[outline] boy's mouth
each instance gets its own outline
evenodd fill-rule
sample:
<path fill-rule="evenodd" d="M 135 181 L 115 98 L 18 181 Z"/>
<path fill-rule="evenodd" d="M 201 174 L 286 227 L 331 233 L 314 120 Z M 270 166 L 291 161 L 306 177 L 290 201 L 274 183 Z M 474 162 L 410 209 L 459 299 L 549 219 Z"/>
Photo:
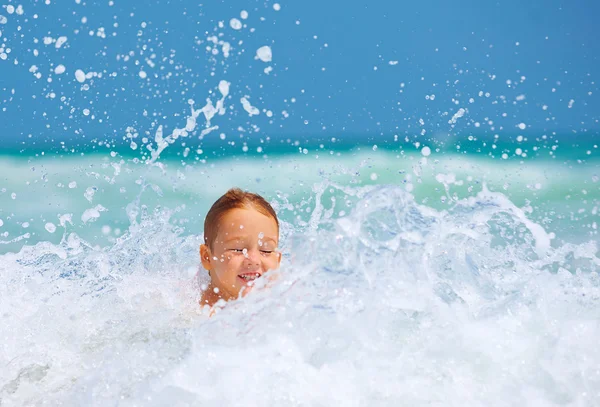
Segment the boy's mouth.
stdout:
<path fill-rule="evenodd" d="M 248 273 L 243 273 L 238 275 L 238 279 L 239 278 L 245 282 L 248 283 L 253 281 L 261 276 L 261 274 L 257 272 L 246 272 Z"/>

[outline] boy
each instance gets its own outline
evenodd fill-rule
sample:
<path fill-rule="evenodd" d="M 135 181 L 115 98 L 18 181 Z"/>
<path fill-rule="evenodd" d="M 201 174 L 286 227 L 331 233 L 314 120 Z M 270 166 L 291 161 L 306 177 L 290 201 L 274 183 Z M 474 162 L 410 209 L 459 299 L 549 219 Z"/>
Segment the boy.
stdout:
<path fill-rule="evenodd" d="M 232 188 L 217 200 L 209 210 L 204 223 L 204 243 L 200 247 L 200 254 L 202 265 L 209 272 L 210 282 L 200 301 L 201 306 L 207 305 L 211 307 L 221 299 L 227 301 L 238 298 L 239 294 L 243 296 L 250 292 L 255 280 L 268 271 L 279 268 L 282 254 L 277 250 L 279 237 L 279 224 L 277 216 L 271 205 L 260 195 Z"/>

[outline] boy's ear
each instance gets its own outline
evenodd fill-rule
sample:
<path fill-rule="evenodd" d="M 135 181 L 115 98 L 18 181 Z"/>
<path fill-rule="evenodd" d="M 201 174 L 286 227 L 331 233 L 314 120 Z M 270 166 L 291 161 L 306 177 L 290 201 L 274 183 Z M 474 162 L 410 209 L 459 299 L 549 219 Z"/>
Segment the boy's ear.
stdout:
<path fill-rule="evenodd" d="M 279 251 L 277 251 L 278 258 L 277 261 L 277 267 L 279 268 L 281 261 L 282 257 L 282 253 Z"/>
<path fill-rule="evenodd" d="M 211 255 L 210 248 L 205 244 L 201 244 L 200 247 L 200 256 L 202 265 L 208 272 L 212 268 L 211 263 Z"/>

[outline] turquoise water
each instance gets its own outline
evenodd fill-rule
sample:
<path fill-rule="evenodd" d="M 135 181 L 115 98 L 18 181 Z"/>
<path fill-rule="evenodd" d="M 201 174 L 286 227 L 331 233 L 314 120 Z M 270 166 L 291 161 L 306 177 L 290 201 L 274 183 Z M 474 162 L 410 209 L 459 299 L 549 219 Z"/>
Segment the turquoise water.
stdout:
<path fill-rule="evenodd" d="M 57 243 L 65 232 L 75 232 L 93 244 L 105 248 L 129 228 L 130 222 L 126 208 L 133 202 L 151 212 L 160 206 L 175 210 L 174 219 L 187 235 L 201 233 L 204 215 L 213 201 L 229 187 L 238 186 L 260 192 L 281 206 L 280 217 L 299 226 L 309 220 L 316 204 L 314 190 L 331 184 L 340 186 L 397 185 L 412 193 L 418 202 L 439 210 L 450 208 L 460 199 L 476 195 L 485 184 L 490 190 L 500 192 L 517 205 L 528 209 L 528 216 L 562 239 L 579 242 L 597 238 L 597 214 L 600 195 L 598 147 L 592 139 L 576 144 L 538 138 L 538 142 L 493 142 L 476 140 L 453 141 L 452 147 L 442 141 L 430 143 L 431 147 L 412 142 L 379 140 L 379 144 L 359 145 L 334 138 L 327 144 L 316 141 L 301 143 L 292 139 L 280 142 L 272 141 L 241 154 L 228 145 L 218 147 L 218 142 L 200 143 L 195 148 L 173 145 L 165 150 L 159 159 L 160 167 L 146 166 L 148 157 L 128 148 L 106 146 L 75 152 L 20 154 L 14 151 L 0 159 L 4 177 L 0 190 L 0 218 L 2 222 L 2 252 L 17 250 L 24 245 L 46 240 Z M 346 213 L 352 202 L 341 190 L 321 197 L 336 219 Z M 60 227 L 60 216 L 71 215 L 66 227 Z M 94 217 L 83 219 L 84 213 L 99 207 Z M 430 155 L 423 156 L 423 147 L 430 148 Z M 518 147 L 525 156 L 514 154 Z"/>

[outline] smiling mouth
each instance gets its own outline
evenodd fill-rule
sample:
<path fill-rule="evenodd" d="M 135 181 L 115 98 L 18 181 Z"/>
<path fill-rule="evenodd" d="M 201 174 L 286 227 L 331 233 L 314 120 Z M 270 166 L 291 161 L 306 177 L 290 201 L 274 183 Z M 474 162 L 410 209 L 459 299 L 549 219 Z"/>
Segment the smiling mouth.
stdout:
<path fill-rule="evenodd" d="M 238 275 L 238 277 L 247 283 L 253 282 L 253 281 L 261 276 L 261 274 L 260 273 L 252 272 L 250 273 L 245 273 Z"/>

